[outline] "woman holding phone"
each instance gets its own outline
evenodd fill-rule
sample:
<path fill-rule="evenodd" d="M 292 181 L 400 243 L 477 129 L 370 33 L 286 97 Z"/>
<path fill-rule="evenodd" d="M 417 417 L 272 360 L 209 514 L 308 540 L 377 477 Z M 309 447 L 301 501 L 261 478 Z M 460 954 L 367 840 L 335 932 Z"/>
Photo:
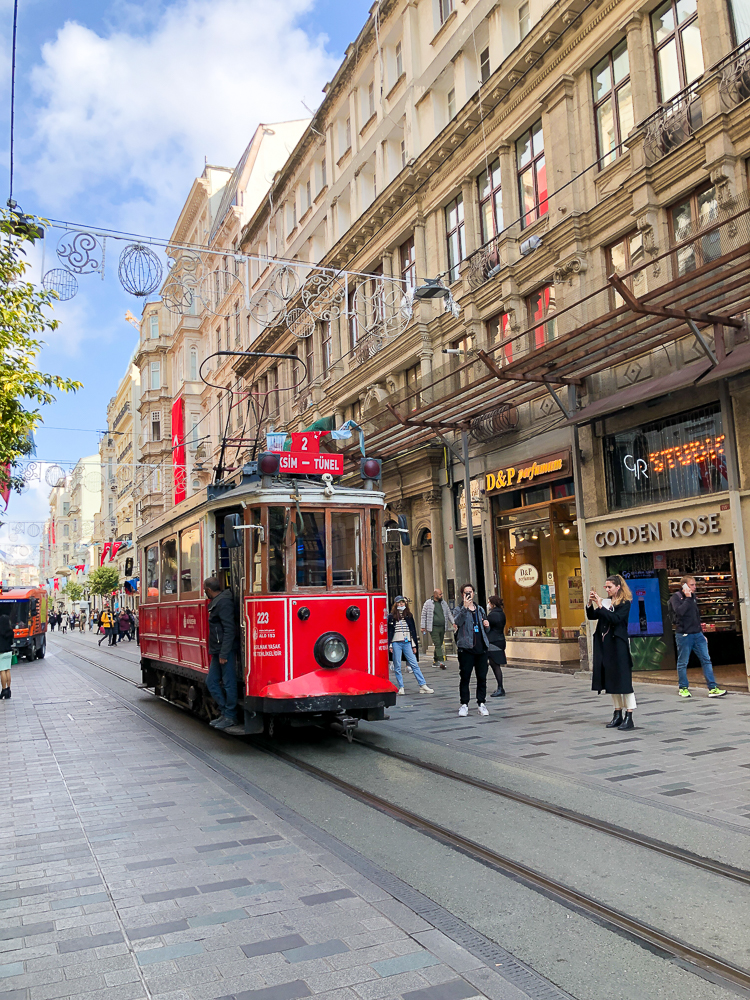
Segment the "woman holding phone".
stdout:
<path fill-rule="evenodd" d="M 630 652 L 628 634 L 628 623 L 632 594 L 624 579 L 618 573 L 607 577 L 604 587 L 607 597 L 602 599 L 592 588 L 589 597 L 586 612 L 588 618 L 597 622 L 593 646 L 593 667 L 592 690 L 601 693 L 602 689 L 612 696 L 614 711 L 612 720 L 606 724 L 606 728 L 616 728 L 622 731 L 634 729 L 632 714 L 636 704 L 632 683 L 632 658 Z"/>
<path fill-rule="evenodd" d="M 485 716 L 490 715 L 486 705 L 486 683 L 490 642 L 487 631 L 490 626 L 485 610 L 475 603 L 475 593 L 472 585 L 467 583 L 461 589 L 462 605 L 453 613 L 454 627 L 458 630 L 456 639 L 460 674 L 460 706 L 458 714 L 462 718 L 469 715 L 470 681 L 473 670 L 476 675 L 476 697 L 479 714 Z"/>

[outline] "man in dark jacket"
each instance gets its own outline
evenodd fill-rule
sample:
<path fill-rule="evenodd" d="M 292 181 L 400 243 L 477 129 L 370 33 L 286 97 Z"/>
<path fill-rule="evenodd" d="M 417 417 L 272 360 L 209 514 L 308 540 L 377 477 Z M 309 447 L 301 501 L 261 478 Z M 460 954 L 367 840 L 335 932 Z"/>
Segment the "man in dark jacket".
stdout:
<path fill-rule="evenodd" d="M 220 716 L 209 724 L 214 728 L 225 730 L 236 725 L 237 697 L 237 682 L 235 666 L 235 644 L 237 632 L 235 617 L 234 599 L 231 590 L 222 588 L 219 580 L 214 576 L 204 580 L 204 591 L 208 601 L 208 622 L 209 626 L 208 649 L 211 659 L 206 684 L 209 691 L 220 712 Z"/>
<path fill-rule="evenodd" d="M 695 652 L 700 661 L 709 691 L 709 697 L 721 697 L 728 693 L 717 686 L 714 676 L 706 638 L 703 632 L 698 605 L 695 597 L 696 585 L 695 577 L 683 576 L 680 589 L 672 595 L 669 602 L 675 626 L 677 651 L 678 693 L 683 698 L 691 697 L 688 684 L 687 667 L 691 652 Z"/>

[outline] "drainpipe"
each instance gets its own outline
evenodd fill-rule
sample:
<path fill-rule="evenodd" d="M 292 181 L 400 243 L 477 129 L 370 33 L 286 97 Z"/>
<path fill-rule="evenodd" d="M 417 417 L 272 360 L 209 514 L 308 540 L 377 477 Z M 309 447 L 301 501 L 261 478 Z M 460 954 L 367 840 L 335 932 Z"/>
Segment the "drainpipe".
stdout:
<path fill-rule="evenodd" d="M 584 604 L 582 611 L 585 619 L 585 608 L 590 590 L 586 527 L 585 523 L 583 501 L 583 487 L 580 456 L 579 433 L 578 424 L 573 424 L 572 429 L 572 465 L 574 481 L 576 516 L 578 534 Z M 592 637 L 590 629 L 586 629 L 583 636 L 579 636 L 579 647 L 585 644 L 587 669 L 591 672 L 593 660 Z M 568 413 L 574 414 L 577 406 L 576 389 L 575 385 L 568 385 Z M 584 650 L 581 648 L 582 660 Z"/>

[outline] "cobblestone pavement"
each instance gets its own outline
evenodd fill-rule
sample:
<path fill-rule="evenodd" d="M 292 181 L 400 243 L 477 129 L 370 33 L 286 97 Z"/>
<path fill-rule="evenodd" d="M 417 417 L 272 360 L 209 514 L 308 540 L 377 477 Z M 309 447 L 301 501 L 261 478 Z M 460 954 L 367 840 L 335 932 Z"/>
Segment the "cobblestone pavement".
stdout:
<path fill-rule="evenodd" d="M 399 698 L 388 725 L 401 733 L 485 759 L 507 762 L 538 775 L 557 774 L 609 795 L 625 796 L 679 815 L 691 816 L 750 833 L 750 696 L 731 692 L 721 699 L 708 699 L 706 685 L 692 684 L 692 699 L 679 699 L 676 687 L 645 683 L 636 675 L 633 682 L 638 706 L 634 714 L 635 730 L 624 733 L 603 728 L 612 715 L 611 697 L 592 692 L 590 677 L 504 667 L 506 698 L 487 698 L 490 717 L 478 717 L 476 704 L 472 701 L 469 718 L 458 718 L 458 666 L 449 658 L 445 672 L 432 665 L 430 656 L 422 656 L 419 663 L 435 695 L 420 694 L 412 674 L 405 673 L 406 695 Z M 488 695 L 497 687 L 490 671 L 488 678 Z"/>
<path fill-rule="evenodd" d="M 54 652 L 58 642 L 76 648 L 64 637 L 51 643 L 47 659 L 13 669 L 13 698 L 0 704 L 0 738 L 5 764 L 0 803 L 0 1000 L 54 1000 L 73 996 L 93 1000 L 230 1000 L 291 1000 L 311 996 L 324 1000 L 375 1000 L 379 997 L 430 1000 L 561 998 L 564 994 L 508 957 L 517 979 L 495 970 L 501 966 L 461 947 L 438 929 L 439 922 L 425 919 L 304 832 L 305 828 L 274 812 L 267 798 L 251 796 L 130 711 L 104 684 L 94 684 Z M 137 649 L 117 654 L 134 662 Z M 74 640 L 94 647 L 94 636 Z"/>

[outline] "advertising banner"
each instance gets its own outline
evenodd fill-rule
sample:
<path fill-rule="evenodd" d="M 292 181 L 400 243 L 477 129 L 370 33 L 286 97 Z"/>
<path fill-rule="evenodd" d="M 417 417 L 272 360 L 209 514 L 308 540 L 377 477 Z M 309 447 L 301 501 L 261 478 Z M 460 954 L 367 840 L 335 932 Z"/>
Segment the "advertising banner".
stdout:
<path fill-rule="evenodd" d="M 178 504 L 186 498 L 186 478 L 184 432 L 184 399 L 180 395 L 172 405 L 171 416 L 172 450 L 174 489 L 174 504 Z"/>

